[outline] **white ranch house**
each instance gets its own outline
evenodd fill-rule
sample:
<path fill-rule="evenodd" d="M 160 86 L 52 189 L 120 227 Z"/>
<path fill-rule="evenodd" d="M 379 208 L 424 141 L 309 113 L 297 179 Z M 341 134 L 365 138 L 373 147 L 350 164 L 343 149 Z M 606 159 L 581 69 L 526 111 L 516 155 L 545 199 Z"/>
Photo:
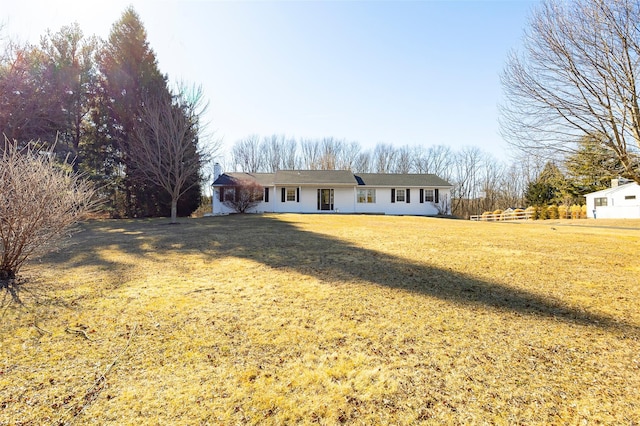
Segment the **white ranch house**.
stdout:
<path fill-rule="evenodd" d="M 621 182 L 617 179 L 613 179 L 611 188 L 595 192 L 586 195 L 587 217 L 599 219 L 602 218 L 635 218 L 640 219 L 640 185 L 634 182 L 620 184 Z"/>
<path fill-rule="evenodd" d="M 265 189 L 262 199 L 250 212 L 257 213 L 345 213 L 434 216 L 440 214 L 450 214 L 450 193 L 452 185 L 433 174 L 379 174 L 367 173 L 355 174 L 349 171 L 337 170 L 281 170 L 274 173 L 244 173 L 236 172 L 219 174 L 212 185 L 214 190 L 212 206 L 213 215 L 233 213 L 235 211 L 224 203 L 225 197 L 234 197 L 236 188 L 244 182 L 256 182 Z"/>

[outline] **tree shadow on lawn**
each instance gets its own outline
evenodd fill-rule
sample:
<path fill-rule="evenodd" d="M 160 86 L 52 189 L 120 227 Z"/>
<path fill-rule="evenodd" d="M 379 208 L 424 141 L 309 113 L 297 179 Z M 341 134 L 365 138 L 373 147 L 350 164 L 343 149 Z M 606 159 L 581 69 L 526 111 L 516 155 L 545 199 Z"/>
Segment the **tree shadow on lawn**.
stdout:
<path fill-rule="evenodd" d="M 136 256 L 159 256 L 179 253 L 199 255 L 211 260 L 226 257 L 249 259 L 275 269 L 289 269 L 327 282 L 356 281 L 405 290 L 464 305 L 478 305 L 526 315 L 551 318 L 568 323 L 607 329 L 616 329 L 624 333 L 638 334 L 640 327 L 617 318 L 596 314 L 566 304 L 559 300 L 494 282 L 486 281 L 458 272 L 428 265 L 385 253 L 356 246 L 343 240 L 299 229 L 295 225 L 272 216 L 244 215 L 224 216 L 187 221 L 176 227 L 163 226 L 163 221 L 123 221 L 116 224 L 89 224 L 80 236 L 81 240 L 64 253 L 57 255 L 56 260 L 66 267 L 89 265 L 107 269 L 115 264 L 102 258 L 97 252 L 105 246 Z"/>

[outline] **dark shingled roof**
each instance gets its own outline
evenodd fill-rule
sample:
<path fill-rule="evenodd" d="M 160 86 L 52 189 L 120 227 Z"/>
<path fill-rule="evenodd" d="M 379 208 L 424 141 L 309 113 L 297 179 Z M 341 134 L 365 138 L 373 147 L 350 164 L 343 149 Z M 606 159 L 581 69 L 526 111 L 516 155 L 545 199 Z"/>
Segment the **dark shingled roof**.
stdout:
<path fill-rule="evenodd" d="M 321 184 L 344 185 L 352 186 L 357 184 L 356 180 L 352 172 L 345 170 L 280 170 L 276 172 L 274 183 L 279 186 L 286 185 L 306 185 Z"/>
<path fill-rule="evenodd" d="M 409 187 L 450 187 L 453 185 L 433 174 L 394 174 L 372 173 L 357 173 L 355 177 L 359 185 L 378 186 L 400 187 L 404 186 Z"/>
<path fill-rule="evenodd" d="M 274 177 L 274 173 L 254 173 L 232 172 L 221 174 L 214 182 L 213 185 L 228 186 L 233 186 L 238 185 L 242 182 L 255 182 L 263 186 L 268 186 L 273 185 Z"/>
<path fill-rule="evenodd" d="M 218 177 L 213 184 L 219 186 L 234 186 L 246 181 L 255 182 L 263 186 L 314 185 L 352 186 L 357 185 L 399 187 L 449 187 L 453 185 L 433 174 L 393 174 L 371 173 L 360 173 L 356 175 L 349 171 L 341 170 L 280 170 L 275 173 L 255 173 L 233 172 L 225 173 Z"/>

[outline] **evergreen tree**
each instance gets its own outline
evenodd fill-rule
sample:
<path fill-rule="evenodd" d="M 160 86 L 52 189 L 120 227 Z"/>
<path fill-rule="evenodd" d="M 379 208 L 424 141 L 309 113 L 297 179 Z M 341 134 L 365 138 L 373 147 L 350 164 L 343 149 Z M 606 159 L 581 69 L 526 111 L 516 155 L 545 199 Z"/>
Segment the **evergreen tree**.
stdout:
<path fill-rule="evenodd" d="M 96 92 L 97 76 L 98 71 L 95 57 L 98 47 L 98 41 L 96 37 L 85 38 L 78 24 L 75 23 L 69 26 L 64 26 L 56 33 L 47 32 L 41 42 L 41 50 L 47 62 L 49 73 L 50 83 L 55 93 L 56 104 L 53 113 L 56 121 L 57 139 L 56 150 L 62 158 L 70 155 L 75 171 L 79 170 L 85 156 L 81 149 L 81 141 L 86 138 L 87 130 L 92 127 L 89 120 L 92 102 Z"/>
<path fill-rule="evenodd" d="M 41 50 L 32 46 L 15 47 L 0 64 L 0 131 L 11 141 L 17 141 L 20 146 L 26 145 L 30 140 L 51 141 L 55 139 L 60 119 L 59 99 L 59 94 L 55 89 L 53 82 L 51 65 Z"/>
<path fill-rule="evenodd" d="M 554 197 L 554 192 L 555 188 L 551 185 L 549 183 L 537 180 L 528 184 L 525 195 L 525 199 L 527 204 L 531 206 L 540 206 L 544 205 L 549 204 Z"/>
<path fill-rule="evenodd" d="M 156 94 L 160 96 L 169 96 L 166 77 L 159 71 L 155 54 L 148 44 L 146 32 L 139 17 L 131 6 L 124 11 L 120 20 L 113 25 L 109 38 L 100 56 L 100 68 L 102 75 L 102 98 L 97 105 L 103 110 L 94 114 L 94 119 L 99 120 L 101 134 L 100 142 L 109 145 L 101 150 L 109 157 L 103 160 L 108 164 L 114 164 L 118 179 L 118 187 L 112 188 L 111 195 L 113 208 L 120 208 L 120 197 L 124 194 L 122 214 L 129 217 L 147 216 L 156 214 L 158 205 L 157 195 L 160 190 L 138 170 L 130 157 L 131 144 L 135 143 L 134 131 L 139 120 L 144 97 Z"/>
<path fill-rule="evenodd" d="M 568 178 L 576 194 L 582 195 L 604 189 L 609 187 L 611 179 L 624 174 L 624 168 L 619 160 L 612 151 L 605 146 L 598 136 L 585 136 L 579 142 L 579 147 L 576 152 L 568 157 L 565 162 L 567 170 Z"/>
<path fill-rule="evenodd" d="M 167 85 L 167 77 L 160 72 L 154 51 L 149 47 L 146 31 L 136 12 L 130 7 L 124 11 L 120 20 L 113 25 L 109 39 L 100 55 L 100 68 L 102 76 L 100 96 L 96 100 L 97 109 L 94 114 L 97 136 L 96 141 L 104 145 L 93 151 L 100 154 L 97 158 L 106 165 L 111 185 L 108 191 L 115 214 L 130 217 L 155 216 L 168 216 L 171 211 L 171 203 L 164 194 L 164 189 L 156 182 L 151 180 L 132 157 L 132 153 L 141 149 L 136 145 L 140 142 L 136 135 L 136 128 L 141 122 L 145 99 L 172 98 Z M 200 192 L 199 188 L 182 195 L 190 200 L 181 200 L 180 207 L 189 206 L 186 210 L 179 210 L 179 214 L 189 214 L 196 209 L 200 199 Z M 198 170 L 189 180 L 200 182 L 200 175 Z"/>
<path fill-rule="evenodd" d="M 569 184 L 558 167 L 552 162 L 548 162 L 535 181 L 529 183 L 525 195 L 525 199 L 528 204 L 534 206 L 543 206 L 551 204 L 564 204 L 571 203 L 574 197 Z"/>

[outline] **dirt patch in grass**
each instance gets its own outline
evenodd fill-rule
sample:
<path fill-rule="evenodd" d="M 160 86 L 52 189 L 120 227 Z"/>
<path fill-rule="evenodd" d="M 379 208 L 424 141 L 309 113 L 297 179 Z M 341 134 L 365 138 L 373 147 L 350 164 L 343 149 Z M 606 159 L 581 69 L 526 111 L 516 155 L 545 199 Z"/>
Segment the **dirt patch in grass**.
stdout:
<path fill-rule="evenodd" d="M 407 217 L 303 215 L 233 216 L 183 220 L 180 226 L 166 226 L 163 220 L 91 222 L 56 253 L 41 259 L 26 270 L 26 283 L 18 289 L 19 303 L 12 297 L 1 298 L 0 424 L 84 423 L 111 424 L 230 424 L 289 423 L 354 424 L 476 423 L 523 424 L 598 422 L 631 424 L 640 421 L 637 391 L 640 387 L 640 315 L 638 311 L 640 232 L 625 226 L 592 227 L 552 225 L 544 222 L 518 225 Z"/>

